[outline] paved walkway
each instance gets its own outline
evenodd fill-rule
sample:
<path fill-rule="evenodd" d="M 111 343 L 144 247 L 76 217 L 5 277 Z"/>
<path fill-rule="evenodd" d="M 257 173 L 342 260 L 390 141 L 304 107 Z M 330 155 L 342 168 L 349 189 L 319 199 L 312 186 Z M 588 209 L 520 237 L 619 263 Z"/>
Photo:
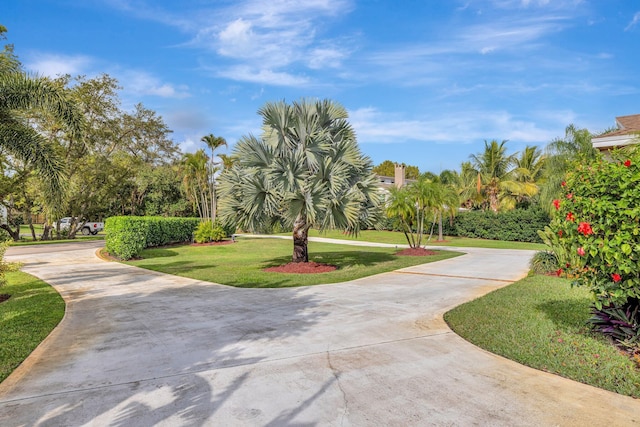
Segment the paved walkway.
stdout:
<path fill-rule="evenodd" d="M 468 255 L 345 283 L 286 289 L 237 289 L 178 277 L 168 276 L 116 263 L 103 262 L 93 254 L 100 242 L 81 245 L 11 248 L 8 259 L 25 261 L 24 270 L 53 284 L 68 303 L 67 314 L 59 326 L 0 387 L 0 426 L 153 426 L 458 426 L 633 425 L 640 422 L 640 401 L 537 371 L 480 350 L 451 332 L 440 316 L 453 306 L 523 277 L 532 252 L 465 248 Z"/>

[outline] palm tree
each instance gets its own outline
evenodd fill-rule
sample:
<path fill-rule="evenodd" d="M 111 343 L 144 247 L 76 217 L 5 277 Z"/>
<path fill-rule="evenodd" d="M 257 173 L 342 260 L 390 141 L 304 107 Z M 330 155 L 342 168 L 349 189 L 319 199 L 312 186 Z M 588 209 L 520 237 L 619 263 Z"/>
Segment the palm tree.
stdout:
<path fill-rule="evenodd" d="M 209 187 L 209 196 L 211 205 L 210 216 L 213 223 L 216 219 L 217 207 L 217 201 L 216 186 L 215 173 L 217 172 L 216 165 L 220 163 L 214 162 L 216 148 L 223 146 L 227 146 L 226 140 L 222 137 L 216 137 L 212 133 L 201 138 L 201 141 L 205 143 L 211 151 L 209 170 L 209 177 L 208 181 Z"/>
<path fill-rule="evenodd" d="M 342 106 L 329 100 L 309 101 L 303 100 L 289 104 L 284 102 L 268 103 L 258 111 L 263 119 L 262 134 L 259 139 L 251 135 L 242 137 L 235 147 L 234 156 L 237 160 L 233 167 L 220 177 L 221 216 L 247 230 L 254 230 L 279 220 L 293 228 L 293 262 L 308 262 L 308 231 L 312 226 L 323 230 L 339 228 L 355 234 L 362 228 L 376 224 L 379 199 L 370 159 L 362 155 L 358 147 L 354 131 L 347 121 L 347 112 Z"/>
<path fill-rule="evenodd" d="M 66 95 L 63 89 L 45 78 L 33 77 L 21 72 L 1 72 L 0 77 L 0 148 L 28 164 L 32 165 L 42 180 L 46 200 L 52 205 L 59 205 L 64 193 L 66 175 L 63 163 L 52 144 L 27 122 L 24 115 L 37 111 L 50 115 L 60 123 L 61 127 L 70 137 L 79 138 L 82 132 L 83 118 L 74 105 Z"/>
<path fill-rule="evenodd" d="M 499 143 L 495 140 L 488 142 L 485 139 L 485 148 L 483 152 L 479 154 L 471 155 L 472 162 L 478 174 L 479 191 L 486 195 L 489 202 L 490 209 L 497 213 L 499 207 L 500 197 L 500 193 L 503 188 L 506 181 L 510 180 L 511 166 L 514 156 L 506 154 L 506 139 Z"/>
<path fill-rule="evenodd" d="M 540 202 L 543 208 L 549 212 L 552 212 L 552 201 L 560 196 L 562 192 L 561 188 L 561 184 L 572 161 L 580 158 L 587 162 L 595 159 L 600 155 L 598 150 L 594 148 L 591 141 L 593 135 L 586 129 L 581 129 L 572 124 L 565 128 L 565 137 L 553 140 L 546 148 L 546 158 L 544 172 L 544 182 L 541 187 L 540 196 Z"/>
<path fill-rule="evenodd" d="M 182 185 L 188 200 L 190 200 L 202 220 L 211 217 L 209 210 L 210 205 L 209 194 L 209 175 L 207 166 L 208 160 L 203 148 L 195 153 L 185 153 L 183 157 L 181 165 L 183 177 Z"/>
<path fill-rule="evenodd" d="M 515 167 L 513 171 L 515 185 L 512 186 L 518 203 L 529 202 L 533 196 L 537 195 L 541 185 L 544 181 L 544 169 L 546 158 L 538 147 L 534 146 L 527 146 L 523 152 L 518 156 L 514 157 L 513 162 Z"/>

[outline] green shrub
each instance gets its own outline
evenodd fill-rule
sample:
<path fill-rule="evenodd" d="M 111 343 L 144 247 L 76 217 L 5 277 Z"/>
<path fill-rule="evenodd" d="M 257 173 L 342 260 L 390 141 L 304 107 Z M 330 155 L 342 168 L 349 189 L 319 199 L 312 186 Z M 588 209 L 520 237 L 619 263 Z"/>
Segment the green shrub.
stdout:
<path fill-rule="evenodd" d="M 541 239 L 537 232 L 549 224 L 550 218 L 546 213 L 539 209 L 516 209 L 514 210 L 495 213 L 491 211 L 472 211 L 460 212 L 454 219 L 451 225 L 447 220 L 443 223 L 445 235 L 475 238 L 496 240 L 529 242 L 540 243 Z"/>
<path fill-rule="evenodd" d="M 200 223 L 197 228 L 195 232 L 194 237 L 195 242 L 200 243 L 217 242 L 223 240 L 227 235 L 226 231 L 219 221 L 212 222 L 207 220 Z"/>
<path fill-rule="evenodd" d="M 548 251 L 538 251 L 532 258 L 530 262 L 530 267 L 533 272 L 537 274 L 546 274 L 550 273 L 555 272 L 559 269 L 559 265 L 558 260 L 554 252 Z"/>
<path fill-rule="evenodd" d="M 618 310 L 634 312 L 634 304 L 638 305 L 640 300 L 640 203 L 640 150 L 612 151 L 610 159 L 599 158 L 591 162 L 576 162 L 563 185 L 563 194 L 560 199 L 554 200 L 555 214 L 548 231 L 548 235 L 555 236 L 551 248 L 558 257 L 565 275 L 573 280 L 574 285 L 588 287 L 592 294 L 596 311 L 602 311 L 603 316 L 613 314 L 603 310 Z M 637 336 L 640 325 L 636 324 L 630 330 L 627 340 Z M 615 337 L 620 342 L 625 341 Z"/>
<path fill-rule="evenodd" d="M 105 244 L 107 251 L 111 254 L 125 260 L 138 256 L 143 249 L 175 243 L 192 241 L 194 231 L 199 223 L 199 219 L 195 218 L 138 217 L 117 216 L 108 218 L 105 224 L 106 237 Z"/>

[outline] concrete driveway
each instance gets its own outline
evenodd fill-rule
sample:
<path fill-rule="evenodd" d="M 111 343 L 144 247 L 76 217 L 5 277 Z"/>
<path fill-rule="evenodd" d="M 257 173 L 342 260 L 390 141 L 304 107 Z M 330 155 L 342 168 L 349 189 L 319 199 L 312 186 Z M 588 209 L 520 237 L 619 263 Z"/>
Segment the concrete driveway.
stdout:
<path fill-rule="evenodd" d="M 0 384 L 0 426 L 415 426 L 633 425 L 640 422 L 639 401 L 528 368 L 476 348 L 450 331 L 440 316 L 452 307 L 525 276 L 532 251 L 465 249 L 465 256 L 340 284 L 284 289 L 239 289 L 161 274 L 98 259 L 93 253 L 102 242 L 89 242 L 82 245 L 11 248 L 8 259 L 25 261 L 24 270 L 54 285 L 68 303 L 65 319 L 12 376 Z"/>

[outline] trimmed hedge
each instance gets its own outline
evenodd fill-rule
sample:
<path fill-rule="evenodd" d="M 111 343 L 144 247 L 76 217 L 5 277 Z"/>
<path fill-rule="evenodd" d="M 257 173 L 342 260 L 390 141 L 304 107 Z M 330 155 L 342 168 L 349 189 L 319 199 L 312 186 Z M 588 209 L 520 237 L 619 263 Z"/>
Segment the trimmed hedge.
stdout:
<path fill-rule="evenodd" d="M 543 243 L 537 232 L 550 224 L 550 218 L 547 213 L 537 209 L 517 209 L 515 210 L 495 213 L 491 211 L 472 211 L 460 212 L 455 218 L 452 227 L 447 220 L 443 222 L 445 235 L 496 240 Z"/>
<path fill-rule="evenodd" d="M 105 225 L 106 238 L 105 242 L 106 250 L 112 255 L 125 260 L 138 256 L 142 250 L 148 247 L 161 246 L 174 243 L 191 242 L 195 230 L 200 222 L 199 218 L 144 217 L 126 216 L 116 216 L 107 219 Z"/>

